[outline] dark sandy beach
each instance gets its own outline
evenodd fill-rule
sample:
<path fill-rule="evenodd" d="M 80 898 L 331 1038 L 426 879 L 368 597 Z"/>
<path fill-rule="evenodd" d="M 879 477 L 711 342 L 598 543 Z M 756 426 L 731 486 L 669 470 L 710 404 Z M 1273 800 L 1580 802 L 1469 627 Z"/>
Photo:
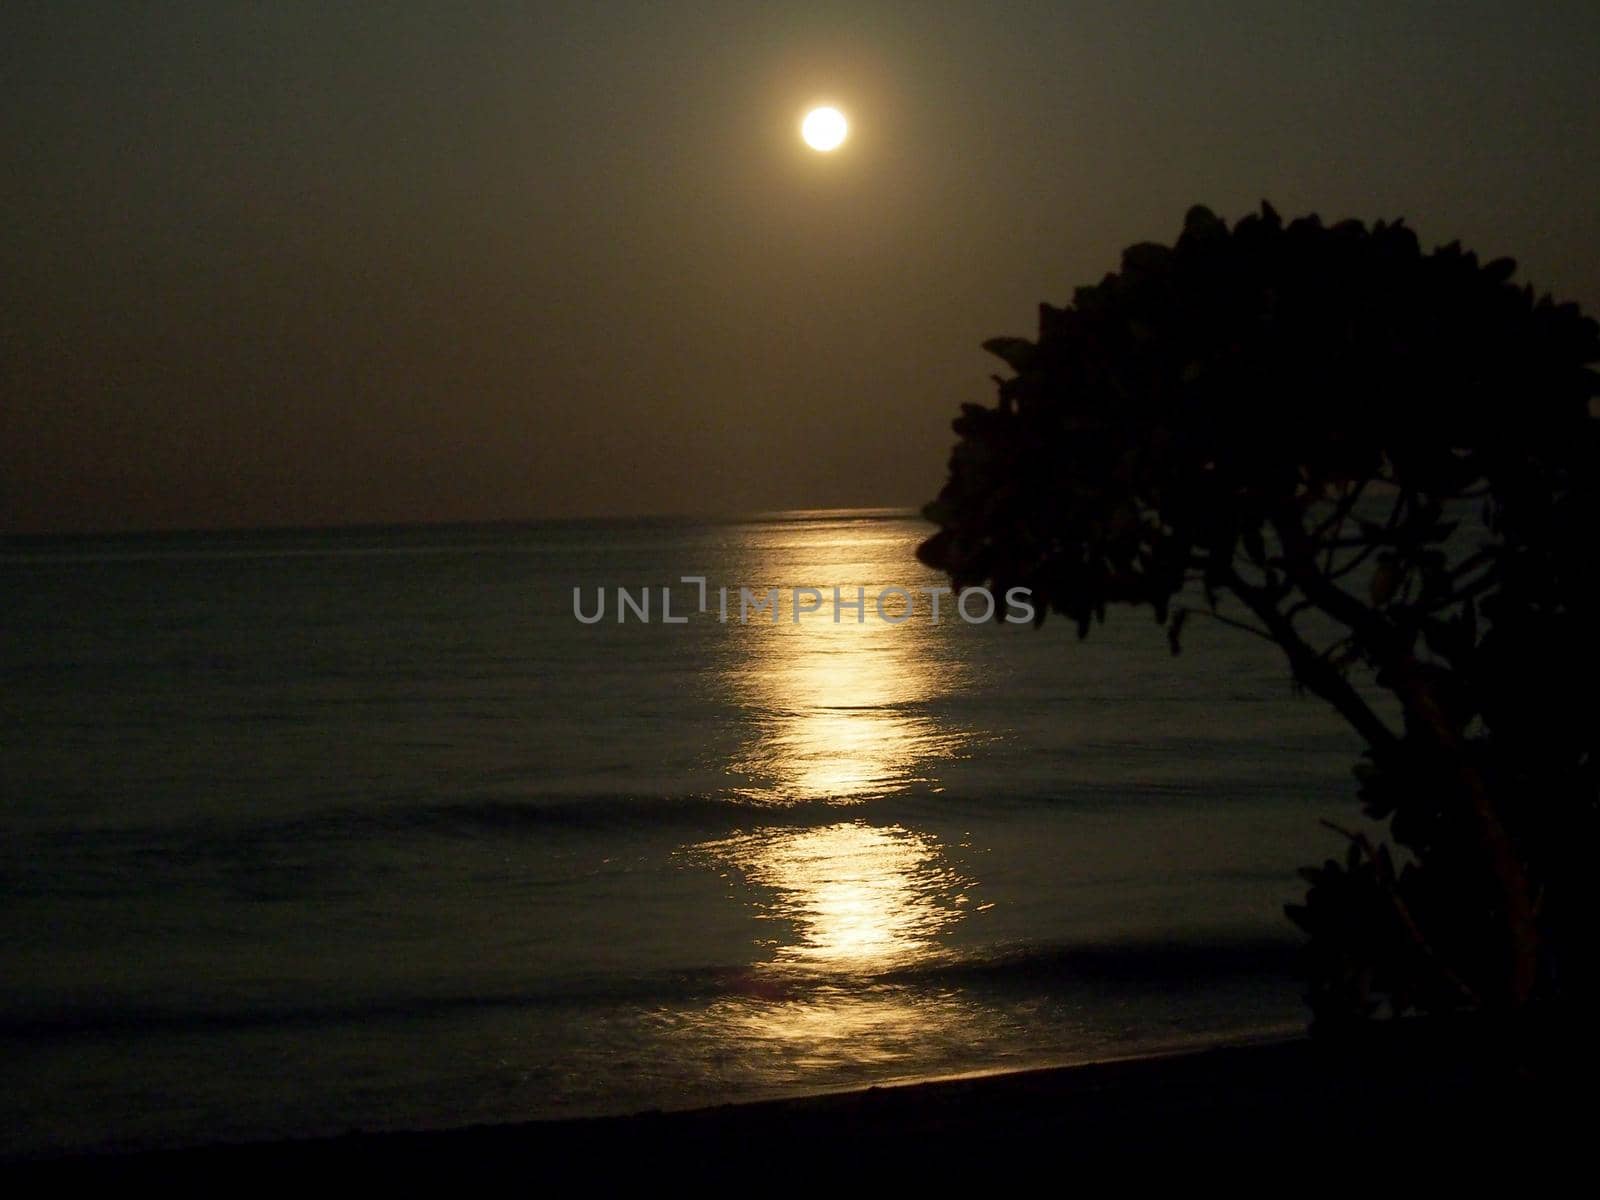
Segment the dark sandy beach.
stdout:
<path fill-rule="evenodd" d="M 7 1173 L 48 1181 L 202 1183 L 209 1180 L 357 1176 L 368 1179 L 470 1178 L 488 1172 L 535 1181 L 578 1171 L 598 1185 L 646 1172 L 690 1172 L 696 1178 L 786 1179 L 834 1171 L 892 1171 L 919 1175 L 1031 1164 L 1048 1169 L 1087 1164 L 1145 1173 L 1203 1164 L 1246 1175 L 1292 1159 L 1301 1169 L 1362 1172 L 1376 1167 L 1437 1178 L 1519 1166 L 1535 1171 L 1573 1154 L 1583 1110 L 1558 1102 L 1559 1088 L 1522 1077 L 1481 1039 L 1454 1031 L 1340 1042 L 1298 1038 L 1096 1063 L 917 1083 L 820 1096 L 685 1111 L 411 1133 L 353 1133 L 339 1138 L 13 1163 Z"/>

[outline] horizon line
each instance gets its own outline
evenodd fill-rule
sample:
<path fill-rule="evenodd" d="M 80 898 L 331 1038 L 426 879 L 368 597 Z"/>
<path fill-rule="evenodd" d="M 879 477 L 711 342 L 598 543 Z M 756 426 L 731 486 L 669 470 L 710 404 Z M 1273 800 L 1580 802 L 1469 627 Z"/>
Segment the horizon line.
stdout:
<path fill-rule="evenodd" d="M 921 516 L 921 505 L 857 505 L 705 512 L 650 513 L 382 521 L 357 520 L 307 524 L 161 526 L 123 529 L 65 529 L 22 532 L 0 531 L 0 544 L 59 540 L 178 537 L 205 535 L 283 535 L 325 533 L 377 533 L 429 529 L 452 529 L 594 524 L 686 524 L 690 523 L 733 524 L 754 521 L 801 520 L 848 516 L 865 519 Z"/>

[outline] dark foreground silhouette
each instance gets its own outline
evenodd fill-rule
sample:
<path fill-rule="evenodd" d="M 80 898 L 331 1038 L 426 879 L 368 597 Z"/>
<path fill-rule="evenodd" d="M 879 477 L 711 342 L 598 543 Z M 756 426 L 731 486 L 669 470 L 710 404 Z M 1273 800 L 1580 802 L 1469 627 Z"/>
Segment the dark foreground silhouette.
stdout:
<path fill-rule="evenodd" d="M 1123 252 L 1121 268 L 1059 308 L 1042 304 L 1037 338 L 996 338 L 985 345 L 1011 368 L 992 407 L 964 404 L 946 486 L 925 513 L 939 528 L 918 553 L 960 586 L 1030 589 L 1040 614 L 1068 618 L 1085 636 L 1111 603 L 1146 608 L 1178 652 L 1188 617 L 1222 621 L 1276 644 L 1297 686 L 1331 704 L 1367 744 L 1360 799 L 1403 853 L 1351 831 L 1345 856 L 1304 872 L 1312 890 L 1289 914 L 1311 937 L 1311 1002 L 1321 1025 L 1410 1012 L 1519 1011 L 1590 1002 L 1600 977 L 1591 853 L 1600 832 L 1600 728 L 1589 691 L 1600 668 L 1600 424 L 1592 409 L 1600 390 L 1600 327 L 1577 309 L 1513 284 L 1511 260 L 1485 262 L 1454 244 L 1427 253 L 1403 223 L 1284 221 L 1267 205 L 1231 226 L 1197 206 L 1174 245 L 1138 244 Z M 1389 693 L 1390 704 L 1374 704 L 1368 683 Z"/>

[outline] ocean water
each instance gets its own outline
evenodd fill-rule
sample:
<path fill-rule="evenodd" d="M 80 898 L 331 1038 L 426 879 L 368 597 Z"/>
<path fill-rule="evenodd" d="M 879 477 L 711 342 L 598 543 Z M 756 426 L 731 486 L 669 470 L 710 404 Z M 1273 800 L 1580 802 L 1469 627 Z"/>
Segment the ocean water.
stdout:
<path fill-rule="evenodd" d="M 1082 643 L 1067 625 L 970 624 L 920 592 L 907 620 L 880 621 L 871 599 L 881 588 L 938 586 L 912 553 L 929 528 L 906 512 L 785 513 L 729 522 L 647 521 L 18 540 L 0 546 L 5 611 L 0 663 L 0 1152 L 14 1154 L 452 1125 L 679 1107 L 1093 1057 L 1304 1023 L 1293 931 L 1281 911 L 1302 892 L 1294 870 L 1342 850 L 1319 818 L 1353 819 L 1356 739 L 1320 702 L 1294 693 L 1273 646 L 1196 619 L 1177 659 L 1147 614 L 1117 610 Z M 738 620 L 738 588 L 780 588 L 781 619 Z M 867 588 L 866 620 L 833 620 L 833 586 Z M 617 609 L 616 588 L 651 590 L 651 621 Z M 792 620 L 795 588 L 818 588 L 823 608 Z M 720 586 L 733 588 L 729 621 L 718 619 Z"/>

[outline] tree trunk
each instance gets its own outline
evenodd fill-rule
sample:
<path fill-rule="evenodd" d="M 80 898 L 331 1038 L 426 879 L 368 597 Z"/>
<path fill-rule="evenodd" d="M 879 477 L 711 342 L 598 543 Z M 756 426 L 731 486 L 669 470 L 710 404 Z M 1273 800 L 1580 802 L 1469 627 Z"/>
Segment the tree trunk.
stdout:
<path fill-rule="evenodd" d="M 1460 729 L 1441 703 L 1436 689 L 1419 669 L 1415 659 L 1409 659 L 1397 672 L 1400 696 L 1410 714 L 1454 759 L 1458 779 L 1468 799 L 1468 810 L 1487 869 L 1497 886 L 1506 941 L 1507 973 L 1500 993 L 1505 1006 L 1519 1008 L 1532 998 L 1538 977 L 1539 937 L 1535 899 L 1525 866 L 1499 814 L 1482 772 L 1470 762 Z"/>

